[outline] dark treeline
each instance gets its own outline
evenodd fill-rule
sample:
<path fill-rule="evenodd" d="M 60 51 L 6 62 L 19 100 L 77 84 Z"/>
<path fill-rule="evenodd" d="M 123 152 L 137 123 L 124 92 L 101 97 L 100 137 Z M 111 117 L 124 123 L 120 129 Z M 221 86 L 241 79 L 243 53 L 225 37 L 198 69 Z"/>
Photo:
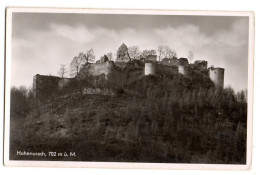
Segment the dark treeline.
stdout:
<path fill-rule="evenodd" d="M 28 114 L 31 109 L 32 105 L 33 107 L 35 103 L 34 93 L 33 95 L 33 90 L 24 86 L 20 86 L 19 88 L 15 87 L 12 87 L 11 90 L 11 94 L 10 99 L 11 99 L 10 103 L 11 111 L 10 109 L 11 115 L 11 117 L 17 117 L 22 118 L 26 116 L 26 114 Z"/>

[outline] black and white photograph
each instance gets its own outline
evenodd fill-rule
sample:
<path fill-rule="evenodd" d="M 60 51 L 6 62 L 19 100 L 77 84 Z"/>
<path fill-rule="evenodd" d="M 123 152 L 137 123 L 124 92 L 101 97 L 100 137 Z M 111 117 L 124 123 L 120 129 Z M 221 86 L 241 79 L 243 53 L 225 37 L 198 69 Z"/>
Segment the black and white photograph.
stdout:
<path fill-rule="evenodd" d="M 5 103 L 5 161 L 10 162 L 33 162 L 37 165 L 44 162 L 115 163 L 126 163 L 166 165 L 236 165 L 249 166 L 251 157 L 252 91 L 253 82 L 251 77 L 253 60 L 250 47 L 253 42 L 250 38 L 251 26 L 253 15 L 248 12 L 240 13 L 194 12 L 114 10 L 90 10 L 38 9 L 8 8 L 7 13 L 7 33 Z"/>

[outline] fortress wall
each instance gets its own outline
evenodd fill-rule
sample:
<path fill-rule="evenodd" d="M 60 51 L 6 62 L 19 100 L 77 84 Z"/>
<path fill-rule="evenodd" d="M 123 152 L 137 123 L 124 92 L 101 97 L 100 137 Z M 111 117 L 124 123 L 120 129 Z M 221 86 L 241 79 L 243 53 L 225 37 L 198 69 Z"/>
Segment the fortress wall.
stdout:
<path fill-rule="evenodd" d="M 40 75 L 38 74 L 33 77 L 33 89 L 35 97 L 40 101 L 41 101 L 49 97 L 54 94 L 57 89 L 58 91 L 58 86 L 61 79 L 62 78 L 54 76 L 50 76 Z"/>
<path fill-rule="evenodd" d="M 96 94 L 103 95 L 115 95 L 114 91 L 110 89 L 106 88 L 105 89 L 95 88 L 91 88 L 87 87 L 83 89 L 82 94 L 85 95 L 89 94 L 90 95 Z"/>
<path fill-rule="evenodd" d="M 208 65 L 208 62 L 204 60 L 196 60 L 194 63 L 195 66 L 201 70 L 206 70 Z"/>
<path fill-rule="evenodd" d="M 148 55 L 145 59 L 145 61 L 150 62 L 157 62 L 157 55 Z"/>
<path fill-rule="evenodd" d="M 178 68 L 174 66 L 170 66 L 159 64 L 157 64 L 156 67 L 156 72 L 166 72 L 172 74 L 178 74 Z"/>
<path fill-rule="evenodd" d="M 187 74 L 188 76 L 188 67 L 183 65 L 179 65 L 178 68 L 178 72 L 181 74 L 186 76 Z"/>
<path fill-rule="evenodd" d="M 178 65 L 187 66 L 189 65 L 188 59 L 186 58 L 179 58 L 177 61 L 177 65 L 180 66 Z"/>
<path fill-rule="evenodd" d="M 173 66 L 177 66 L 178 65 L 177 61 L 178 63 L 178 59 L 176 58 L 164 58 L 161 62 L 162 65 Z"/>
<path fill-rule="evenodd" d="M 127 63 L 128 62 L 115 62 L 115 66 L 122 68 L 125 68 Z"/>
<path fill-rule="evenodd" d="M 71 82 L 71 78 L 64 78 L 60 80 L 59 80 L 58 84 L 58 88 L 61 89 L 66 86 Z"/>
<path fill-rule="evenodd" d="M 212 81 L 213 81 L 214 85 L 218 88 L 223 88 L 224 86 L 224 69 L 222 68 L 209 68 L 209 76 Z"/>
<path fill-rule="evenodd" d="M 147 75 L 154 75 L 156 70 L 156 64 L 152 63 L 145 63 L 145 69 L 144 74 Z"/>
<path fill-rule="evenodd" d="M 104 63 L 101 63 L 91 64 L 90 68 L 90 72 L 95 76 L 97 76 L 103 74 L 107 75 L 107 74 L 111 73 L 114 67 L 114 62 L 112 61 L 108 61 Z"/>

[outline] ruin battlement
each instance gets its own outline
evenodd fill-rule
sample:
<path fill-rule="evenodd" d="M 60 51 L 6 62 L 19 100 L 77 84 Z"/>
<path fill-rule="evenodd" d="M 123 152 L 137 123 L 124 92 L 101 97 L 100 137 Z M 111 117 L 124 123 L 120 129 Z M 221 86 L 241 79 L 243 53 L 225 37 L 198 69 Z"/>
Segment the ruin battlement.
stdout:
<path fill-rule="evenodd" d="M 53 95 L 57 90 L 61 89 L 69 83 L 73 78 L 63 78 L 55 76 L 49 75 L 44 75 L 36 74 L 33 78 L 33 88 L 34 96 L 40 101 L 44 100 Z"/>

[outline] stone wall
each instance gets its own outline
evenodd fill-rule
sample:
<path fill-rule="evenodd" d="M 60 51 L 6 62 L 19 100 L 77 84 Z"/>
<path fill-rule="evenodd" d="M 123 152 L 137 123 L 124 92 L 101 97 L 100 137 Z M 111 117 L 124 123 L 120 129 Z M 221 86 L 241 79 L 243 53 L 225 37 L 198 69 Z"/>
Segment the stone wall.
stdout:
<path fill-rule="evenodd" d="M 161 62 L 160 64 L 170 66 L 177 66 L 181 65 L 188 66 L 189 64 L 188 60 L 186 59 L 188 58 L 180 58 L 178 59 L 174 57 L 175 58 L 164 58 Z"/>
<path fill-rule="evenodd" d="M 178 64 L 177 65 L 178 59 L 176 58 L 164 58 L 161 62 L 162 65 L 173 66 L 177 66 Z"/>
<path fill-rule="evenodd" d="M 60 90 L 67 86 L 68 86 L 72 79 L 73 78 L 65 78 L 61 79 L 58 83 L 58 87 Z"/>
<path fill-rule="evenodd" d="M 204 60 L 197 60 L 194 62 L 194 66 L 199 69 L 202 70 L 206 70 L 208 65 L 208 62 Z"/>
<path fill-rule="evenodd" d="M 73 78 L 63 78 L 55 76 L 40 75 L 38 74 L 33 77 L 33 90 L 35 98 L 40 102 L 45 100 L 55 95 L 58 91 L 59 90 L 61 90 L 70 83 Z"/>
<path fill-rule="evenodd" d="M 107 75 L 107 74 L 111 73 L 114 67 L 114 62 L 112 61 L 106 61 L 108 62 L 101 63 L 91 64 L 91 66 L 90 71 L 92 75 L 97 76 L 103 74 Z"/>
<path fill-rule="evenodd" d="M 89 63 L 85 64 L 82 68 L 79 73 L 76 77 L 76 79 L 83 79 L 90 75 L 97 76 L 102 75 L 102 74 L 106 75 L 112 72 L 115 67 L 114 62 L 112 61 L 106 61 L 108 62 L 98 63 L 92 63 L 94 64 Z"/>
<path fill-rule="evenodd" d="M 166 72 L 170 74 L 178 74 L 178 68 L 175 66 L 168 66 L 160 64 L 157 64 L 156 67 L 156 72 Z"/>
<path fill-rule="evenodd" d="M 115 65 L 116 67 L 125 68 L 127 64 L 127 62 L 115 62 Z"/>
<path fill-rule="evenodd" d="M 186 58 L 179 58 L 177 61 L 178 67 L 180 65 L 184 66 L 188 66 L 189 64 L 188 59 Z"/>
<path fill-rule="evenodd" d="M 43 101 L 51 96 L 58 90 L 58 86 L 61 79 L 60 77 L 52 76 L 40 75 L 38 74 L 33 77 L 33 88 L 34 94 L 37 100 L 39 101 Z"/>
<path fill-rule="evenodd" d="M 146 62 L 157 62 L 157 55 L 148 55 L 145 59 Z"/>
<path fill-rule="evenodd" d="M 115 95 L 114 91 L 111 91 L 113 90 L 107 88 L 103 89 L 99 88 L 93 88 L 87 87 L 83 89 L 82 94 L 85 95 L 94 95 L 94 94 L 98 95 L 96 94 L 101 95 Z"/>

